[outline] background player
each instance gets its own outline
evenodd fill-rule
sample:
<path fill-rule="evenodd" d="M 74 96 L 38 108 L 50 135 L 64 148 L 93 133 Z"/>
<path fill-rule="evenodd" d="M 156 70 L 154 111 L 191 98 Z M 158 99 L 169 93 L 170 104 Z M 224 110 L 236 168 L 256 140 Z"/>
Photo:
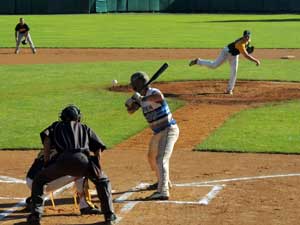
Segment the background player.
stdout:
<path fill-rule="evenodd" d="M 190 61 L 189 65 L 192 66 L 197 64 L 198 65 L 203 65 L 214 69 L 218 67 L 227 59 L 229 61 L 231 69 L 231 73 L 229 81 L 225 93 L 232 95 L 236 80 L 237 76 L 238 64 L 239 54 L 244 54 L 245 58 L 256 63 L 257 67 L 258 66 L 260 65 L 260 61 L 254 57 L 250 55 L 247 51 L 247 47 L 251 41 L 250 36 L 251 35 L 250 31 L 246 30 L 245 30 L 242 37 L 224 47 L 222 51 L 218 57 L 215 61 L 205 60 L 206 59 L 197 58 L 191 61 Z"/>
<path fill-rule="evenodd" d="M 170 195 L 169 190 L 169 162 L 173 149 L 174 145 L 178 138 L 179 134 L 179 129 L 174 119 L 167 103 L 162 93 L 158 89 L 145 86 L 149 79 L 146 73 L 142 72 L 136 72 L 131 77 L 131 86 L 136 93 L 129 99 L 125 103 L 128 113 L 132 114 L 141 107 L 141 108 L 146 119 L 154 133 L 151 139 L 148 152 L 148 159 L 151 169 L 155 171 L 158 181 L 157 187 L 157 192 L 147 198 L 149 200 L 168 200 Z"/>
<path fill-rule="evenodd" d="M 23 38 L 24 38 L 23 43 L 25 44 L 28 42 L 32 50 L 33 54 L 37 53 L 36 52 L 36 50 L 32 40 L 29 32 L 30 28 L 29 27 L 25 22 L 24 18 L 20 18 L 18 23 L 15 28 L 15 33 L 16 45 L 15 54 L 18 54 L 20 51 L 20 43 L 21 43 Z"/>

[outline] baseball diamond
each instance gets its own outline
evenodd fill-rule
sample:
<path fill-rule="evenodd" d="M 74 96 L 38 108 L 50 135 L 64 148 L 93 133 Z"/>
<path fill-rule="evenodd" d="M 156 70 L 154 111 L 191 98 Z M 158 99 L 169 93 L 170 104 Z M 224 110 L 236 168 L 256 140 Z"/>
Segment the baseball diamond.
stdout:
<path fill-rule="evenodd" d="M 266 103 L 300 98 L 300 84 L 293 82 L 237 81 L 237 90 L 233 96 L 227 97 L 222 92 L 227 85 L 227 81 L 187 81 L 185 82 L 172 82 L 156 83 L 155 87 L 160 89 L 168 96 L 179 98 L 186 102 L 185 106 L 175 111 L 174 115 L 181 129 L 181 137 L 175 146 L 170 165 L 170 171 L 173 184 L 171 198 L 166 202 L 139 201 L 153 192 L 148 190 L 134 191 L 128 191 L 131 187 L 135 187 L 141 182 L 154 182 L 153 175 L 149 172 L 148 165 L 144 163 L 147 143 L 151 135 L 151 131 L 147 129 L 116 146 L 105 154 L 104 166 L 111 179 L 113 189 L 117 190 L 113 195 L 115 210 L 119 217 L 117 223 L 123 225 L 141 224 L 145 225 L 160 224 L 203 224 L 207 225 L 224 224 L 260 224 L 262 217 L 265 224 L 297 224 L 300 218 L 295 207 L 299 201 L 299 192 L 298 188 L 300 183 L 298 167 L 300 159 L 297 155 L 220 153 L 192 151 L 198 143 L 203 140 L 232 115 L 244 109 L 259 106 Z M 2 172 L 0 190 L 1 220 L 2 224 L 22 224 L 22 219 L 27 215 L 22 211 L 23 205 L 21 200 L 29 194 L 23 180 L 27 169 L 36 155 L 36 151 L 0 151 L 0 161 L 2 168 L 11 168 Z M 94 224 L 99 222 L 99 216 L 78 216 L 78 209 L 74 208 L 72 197 L 72 188 L 56 198 L 56 211 L 51 207 L 50 202 L 46 204 L 43 225 L 58 224 Z M 38 63 L 42 60 L 52 62 L 51 50 L 40 49 L 39 53 L 40 57 L 28 59 L 32 63 Z M 116 86 L 112 91 L 129 92 L 129 86 Z M 79 53 L 75 59 L 64 56 L 66 61 L 80 60 Z M 85 50 L 74 50 L 74 52 L 82 51 L 82 60 L 86 60 L 84 56 Z M 264 59 L 269 57 L 262 51 L 260 57 Z M 161 55 L 165 50 L 155 50 L 157 55 Z M 214 54 L 215 50 L 206 50 L 208 55 Z M 99 204 L 96 198 L 92 195 L 94 203 Z M 184 58 L 188 59 L 192 53 L 188 53 Z M 139 60 L 144 56 L 137 56 L 135 60 Z M 277 54 L 273 49 L 272 57 Z M 115 162 L 119 163 L 116 171 Z M 176 51 L 172 50 L 176 59 Z M 135 168 L 134 174 L 131 168 Z M 60 52 L 65 50 L 56 49 Z"/>

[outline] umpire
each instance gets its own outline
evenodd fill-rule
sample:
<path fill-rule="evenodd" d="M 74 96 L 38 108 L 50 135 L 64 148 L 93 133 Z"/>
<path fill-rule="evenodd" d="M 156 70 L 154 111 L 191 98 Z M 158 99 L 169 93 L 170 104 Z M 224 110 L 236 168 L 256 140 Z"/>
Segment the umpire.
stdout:
<path fill-rule="evenodd" d="M 114 223 L 117 219 L 113 207 L 110 181 L 107 176 L 103 173 L 100 163 L 101 153 L 106 147 L 99 137 L 86 125 L 80 123 L 81 114 L 79 108 L 74 105 L 70 105 L 62 110 L 60 117 L 61 120 L 53 123 L 40 134 L 43 141 L 44 149 L 44 162 L 46 168 L 39 173 L 34 179 L 32 186 L 32 204 L 31 213 L 27 219 L 27 223 L 31 225 L 40 225 L 40 221 L 43 213 L 44 203 L 42 195 L 43 195 L 43 186 L 60 177 L 67 175 L 82 177 L 84 176 L 88 178 L 95 184 L 98 196 L 100 200 L 101 207 L 105 220 L 105 224 L 109 225 Z M 48 166 L 50 149 L 54 147 L 60 152 L 59 157 L 55 163 Z M 90 156 L 90 151 L 94 152 L 94 156 Z"/>

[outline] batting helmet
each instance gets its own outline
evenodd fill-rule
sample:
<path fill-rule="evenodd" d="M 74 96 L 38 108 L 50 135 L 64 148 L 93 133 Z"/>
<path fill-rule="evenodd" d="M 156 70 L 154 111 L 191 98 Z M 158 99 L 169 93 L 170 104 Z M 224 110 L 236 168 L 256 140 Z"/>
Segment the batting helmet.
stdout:
<path fill-rule="evenodd" d="M 131 85 L 134 90 L 134 91 L 139 92 L 141 92 L 144 88 L 148 87 L 146 85 L 149 80 L 149 78 L 147 74 L 144 72 L 140 71 L 138 72 L 137 72 L 133 74 L 132 73 L 131 80 Z"/>
<path fill-rule="evenodd" d="M 74 105 L 70 105 L 66 107 L 61 111 L 60 118 L 61 120 L 66 122 L 69 121 L 80 121 L 81 117 L 80 109 L 76 106 Z"/>

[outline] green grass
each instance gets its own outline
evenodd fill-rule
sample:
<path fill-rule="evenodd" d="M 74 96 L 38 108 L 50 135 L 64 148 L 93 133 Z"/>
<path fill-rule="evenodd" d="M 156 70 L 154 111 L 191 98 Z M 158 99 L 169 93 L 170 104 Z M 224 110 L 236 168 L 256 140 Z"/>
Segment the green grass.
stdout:
<path fill-rule="evenodd" d="M 300 48 L 300 37 L 299 33 L 300 27 L 300 15 L 295 14 L 275 15 L 262 15 L 198 14 L 93 14 L 89 15 L 26 15 L 25 19 L 31 27 L 31 35 L 37 47 L 68 47 L 72 48 L 79 47 L 124 48 L 220 48 L 239 37 L 244 29 L 248 29 L 252 31 L 253 35 L 252 41 L 255 46 L 259 48 Z M 14 28 L 19 19 L 20 15 L 6 16 L 0 16 L 1 38 L 0 47 L 14 47 Z"/>
<path fill-rule="evenodd" d="M 2 81 L 0 88 L 0 99 L 1 103 L 0 110 L 0 148 L 40 148 L 39 132 L 47 126 L 53 121 L 57 119 L 59 113 L 63 107 L 71 103 L 78 105 L 83 113 L 83 121 L 93 128 L 103 139 L 109 147 L 126 139 L 148 126 L 145 121 L 140 112 L 131 116 L 125 111 L 124 102 L 131 94 L 117 93 L 109 92 L 105 88 L 110 86 L 113 79 L 117 79 L 120 83 L 127 84 L 131 73 L 141 68 L 152 73 L 163 63 L 159 62 L 146 62 L 141 66 L 136 63 L 128 62 L 117 62 L 113 63 L 93 63 L 71 64 L 47 65 L 27 65 L 1 66 L 0 76 Z M 170 105 L 173 110 L 184 104 L 179 101 L 172 100 Z"/>
<path fill-rule="evenodd" d="M 221 127 L 216 130 L 211 136 L 198 146 L 198 150 L 236 151 L 249 152 L 270 152 L 293 153 L 300 153 L 300 141 L 299 134 L 300 126 L 299 119 L 300 105 L 298 100 L 293 102 L 276 105 L 270 105 L 255 109 L 246 110 L 236 114 Z"/>
<path fill-rule="evenodd" d="M 113 79 L 117 79 L 120 84 L 128 84 L 130 75 L 135 71 L 142 70 L 151 74 L 155 72 L 163 61 L 142 61 L 140 62 L 113 62 L 66 64 L 28 65 L 9 65 L 0 67 L 1 84 L 0 89 L 0 148 L 40 148 L 39 132 L 52 122 L 58 118 L 58 114 L 62 108 L 68 104 L 73 103 L 80 107 L 84 115 L 84 121 L 98 132 L 109 146 L 116 144 L 138 132 L 147 126 L 140 112 L 130 117 L 125 110 L 124 103 L 129 94 L 108 92 L 105 88 L 110 86 Z M 252 63 L 242 60 L 240 66 L 239 79 L 278 79 L 294 81 L 300 81 L 299 73 L 300 61 L 269 60 L 263 61 L 263 67 L 257 67 Z M 229 66 L 225 65 L 215 70 L 211 70 L 201 67 L 188 67 L 186 60 L 169 61 L 170 67 L 159 79 L 159 81 L 214 79 L 229 79 Z M 172 100 L 171 109 L 175 109 L 181 106 L 182 102 Z"/>

